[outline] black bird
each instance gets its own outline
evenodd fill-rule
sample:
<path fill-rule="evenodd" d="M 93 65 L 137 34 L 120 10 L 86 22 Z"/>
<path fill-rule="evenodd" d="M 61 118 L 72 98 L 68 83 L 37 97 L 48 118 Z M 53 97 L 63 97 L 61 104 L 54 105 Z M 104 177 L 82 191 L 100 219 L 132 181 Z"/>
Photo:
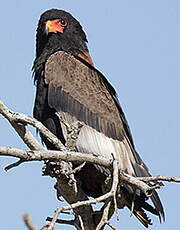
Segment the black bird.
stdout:
<path fill-rule="evenodd" d="M 37 87 L 33 116 L 40 121 L 65 144 L 67 136 L 67 131 L 64 122 L 71 124 L 76 121 L 81 121 L 83 125 L 76 144 L 76 150 L 80 152 L 92 153 L 110 158 L 114 153 L 119 162 L 120 168 L 129 174 L 137 177 L 150 176 L 148 169 L 136 151 L 128 124 L 119 102 L 115 91 L 113 87 L 103 75 L 94 66 L 87 47 L 87 38 L 79 22 L 70 14 L 62 10 L 52 9 L 43 13 L 40 18 L 38 25 L 36 37 L 36 56 L 33 67 L 34 75 L 34 80 Z M 146 202 L 147 198 L 143 193 L 134 191 L 130 186 L 122 185 L 121 191 L 127 201 L 124 205 L 131 209 L 131 204 L 135 193 L 136 193 L 133 212 L 146 228 L 151 222 L 144 211 L 146 210 L 164 219 L 164 210 L 158 195 L 154 190 L 151 197 L 154 207 Z M 82 187 L 85 192 L 88 196 L 96 197 L 103 194 L 102 186 L 107 175 L 108 171 L 95 165 L 87 164 L 76 176 L 80 179 Z M 48 149 L 55 149 L 53 145 L 42 135 L 40 136 Z"/>

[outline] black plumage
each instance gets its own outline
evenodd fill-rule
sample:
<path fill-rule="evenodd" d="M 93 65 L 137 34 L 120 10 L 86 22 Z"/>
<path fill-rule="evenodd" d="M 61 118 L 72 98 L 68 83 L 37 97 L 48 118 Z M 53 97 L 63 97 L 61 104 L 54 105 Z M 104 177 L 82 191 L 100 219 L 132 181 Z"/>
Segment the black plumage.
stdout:
<path fill-rule="evenodd" d="M 105 77 L 94 67 L 87 48 L 87 38 L 78 21 L 67 12 L 61 10 L 51 9 L 42 14 L 38 24 L 36 40 L 36 56 L 33 67 L 34 74 L 34 78 L 37 88 L 33 116 L 40 121 L 65 144 L 67 134 L 66 128 L 59 118 L 61 117 L 66 123 L 71 124 L 76 121 L 80 121 L 84 124 L 80 132 L 76 145 L 76 150 L 81 152 L 92 153 L 110 158 L 112 152 L 116 155 L 121 169 L 133 176 L 150 176 L 148 169 L 136 151 L 128 124 L 118 100 L 115 90 Z M 81 180 L 82 186 L 87 195 L 95 197 L 103 194 L 103 184 L 108 172 L 99 167 L 88 164 L 76 175 Z M 134 213 L 139 220 L 147 227 L 151 223 L 144 211 L 145 210 L 164 218 L 164 213 L 162 205 L 157 193 L 154 191 L 151 199 L 155 207 L 154 208 L 146 202 L 147 199 L 143 193 L 137 193 L 135 198 Z M 121 190 L 126 201 L 124 205 L 130 208 L 134 195 L 134 191 L 131 187 L 124 185 Z M 46 145 L 48 149 L 55 149 L 53 145 L 45 138 L 41 135 L 42 140 Z"/>

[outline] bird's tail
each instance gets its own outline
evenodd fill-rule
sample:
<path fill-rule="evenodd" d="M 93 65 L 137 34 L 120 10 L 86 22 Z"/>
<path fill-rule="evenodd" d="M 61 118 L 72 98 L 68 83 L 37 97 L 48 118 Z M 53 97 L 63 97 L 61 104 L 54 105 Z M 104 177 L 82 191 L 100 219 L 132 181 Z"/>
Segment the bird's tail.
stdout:
<path fill-rule="evenodd" d="M 125 202 L 125 203 L 128 208 L 136 217 L 147 229 L 150 226 L 148 225 L 152 225 L 151 219 L 148 217 L 145 211 L 147 211 L 155 215 L 159 216 L 159 212 L 152 206 L 148 203 L 146 201 L 147 199 L 145 195 L 141 193 L 142 194 L 138 194 L 140 195 L 130 193 L 126 187 L 122 186 L 121 189 L 121 193 Z"/>
<path fill-rule="evenodd" d="M 152 225 L 151 219 L 149 218 L 143 209 L 141 210 L 135 210 L 134 208 L 133 213 L 142 224 L 147 228 L 150 226 L 148 225 Z"/>
<path fill-rule="evenodd" d="M 145 210 L 152 213 L 153 214 L 158 216 L 161 223 L 161 217 L 164 221 L 165 220 L 165 216 L 162 204 L 158 195 L 156 191 L 154 190 L 150 198 L 152 200 L 153 206 L 152 206 L 146 202 L 148 198 L 143 193 L 138 190 L 138 192 L 134 190 L 135 189 L 130 186 L 124 186 L 124 189 L 128 190 L 126 192 L 126 199 L 128 202 L 127 201 L 126 205 L 141 222 L 146 227 L 152 223 L 145 213 Z M 142 160 L 139 155 L 129 141 L 128 138 L 124 138 L 124 140 L 120 142 L 119 141 L 119 145 L 122 150 L 123 151 L 119 151 L 119 160 L 120 164 L 122 161 L 122 170 L 123 170 L 127 173 L 132 176 L 139 177 L 147 177 L 151 176 L 147 167 Z M 148 186 L 151 186 L 150 182 Z M 133 210 L 132 207 L 132 203 L 133 205 Z"/>

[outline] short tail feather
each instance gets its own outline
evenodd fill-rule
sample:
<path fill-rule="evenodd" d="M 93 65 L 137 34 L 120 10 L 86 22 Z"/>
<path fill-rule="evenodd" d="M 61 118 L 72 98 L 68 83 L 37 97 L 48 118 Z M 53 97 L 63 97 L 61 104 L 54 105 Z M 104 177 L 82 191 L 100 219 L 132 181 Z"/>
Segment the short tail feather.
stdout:
<path fill-rule="evenodd" d="M 147 228 L 150 226 L 148 225 L 152 225 L 151 219 L 150 219 L 144 211 L 143 209 L 139 210 L 135 210 L 134 208 L 133 213 L 142 224 Z"/>
<path fill-rule="evenodd" d="M 139 195 L 135 195 L 135 200 L 133 194 L 128 192 L 127 188 L 123 186 L 121 188 L 121 192 L 123 193 L 123 197 L 124 197 L 126 201 L 126 205 L 133 213 L 142 224 L 147 228 L 150 226 L 148 225 L 152 225 L 152 221 L 151 220 L 147 215 L 145 211 L 147 211 L 157 216 L 159 216 L 161 222 L 161 217 L 162 215 L 164 221 L 164 212 L 160 212 L 161 208 L 161 205 L 159 208 L 158 204 L 157 206 L 158 202 L 157 198 L 159 198 L 156 193 L 153 193 L 152 196 L 152 201 L 155 201 L 155 208 L 145 201 L 147 200 L 147 199 L 145 195 L 141 193 L 139 197 Z M 134 201 L 133 209 L 132 211 L 132 204 Z M 154 199 L 156 200 L 153 200 Z"/>

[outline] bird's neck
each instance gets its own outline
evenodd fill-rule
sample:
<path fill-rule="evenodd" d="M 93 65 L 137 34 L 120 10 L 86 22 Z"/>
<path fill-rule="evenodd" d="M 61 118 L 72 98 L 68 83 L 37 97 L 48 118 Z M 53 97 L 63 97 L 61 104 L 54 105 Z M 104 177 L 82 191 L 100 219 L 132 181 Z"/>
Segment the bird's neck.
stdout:
<path fill-rule="evenodd" d="M 58 51 L 64 51 L 71 54 L 75 56 L 81 56 L 81 54 L 84 54 L 88 52 L 88 50 L 86 42 L 79 37 L 73 37 L 63 36 L 59 37 L 59 34 L 54 34 L 51 36 L 47 38 L 49 39 L 44 40 L 43 41 L 41 37 L 41 42 L 39 45 L 37 42 L 36 53 L 36 58 L 34 62 L 33 68 L 34 72 L 36 72 L 43 67 L 48 58 L 54 53 Z"/>

